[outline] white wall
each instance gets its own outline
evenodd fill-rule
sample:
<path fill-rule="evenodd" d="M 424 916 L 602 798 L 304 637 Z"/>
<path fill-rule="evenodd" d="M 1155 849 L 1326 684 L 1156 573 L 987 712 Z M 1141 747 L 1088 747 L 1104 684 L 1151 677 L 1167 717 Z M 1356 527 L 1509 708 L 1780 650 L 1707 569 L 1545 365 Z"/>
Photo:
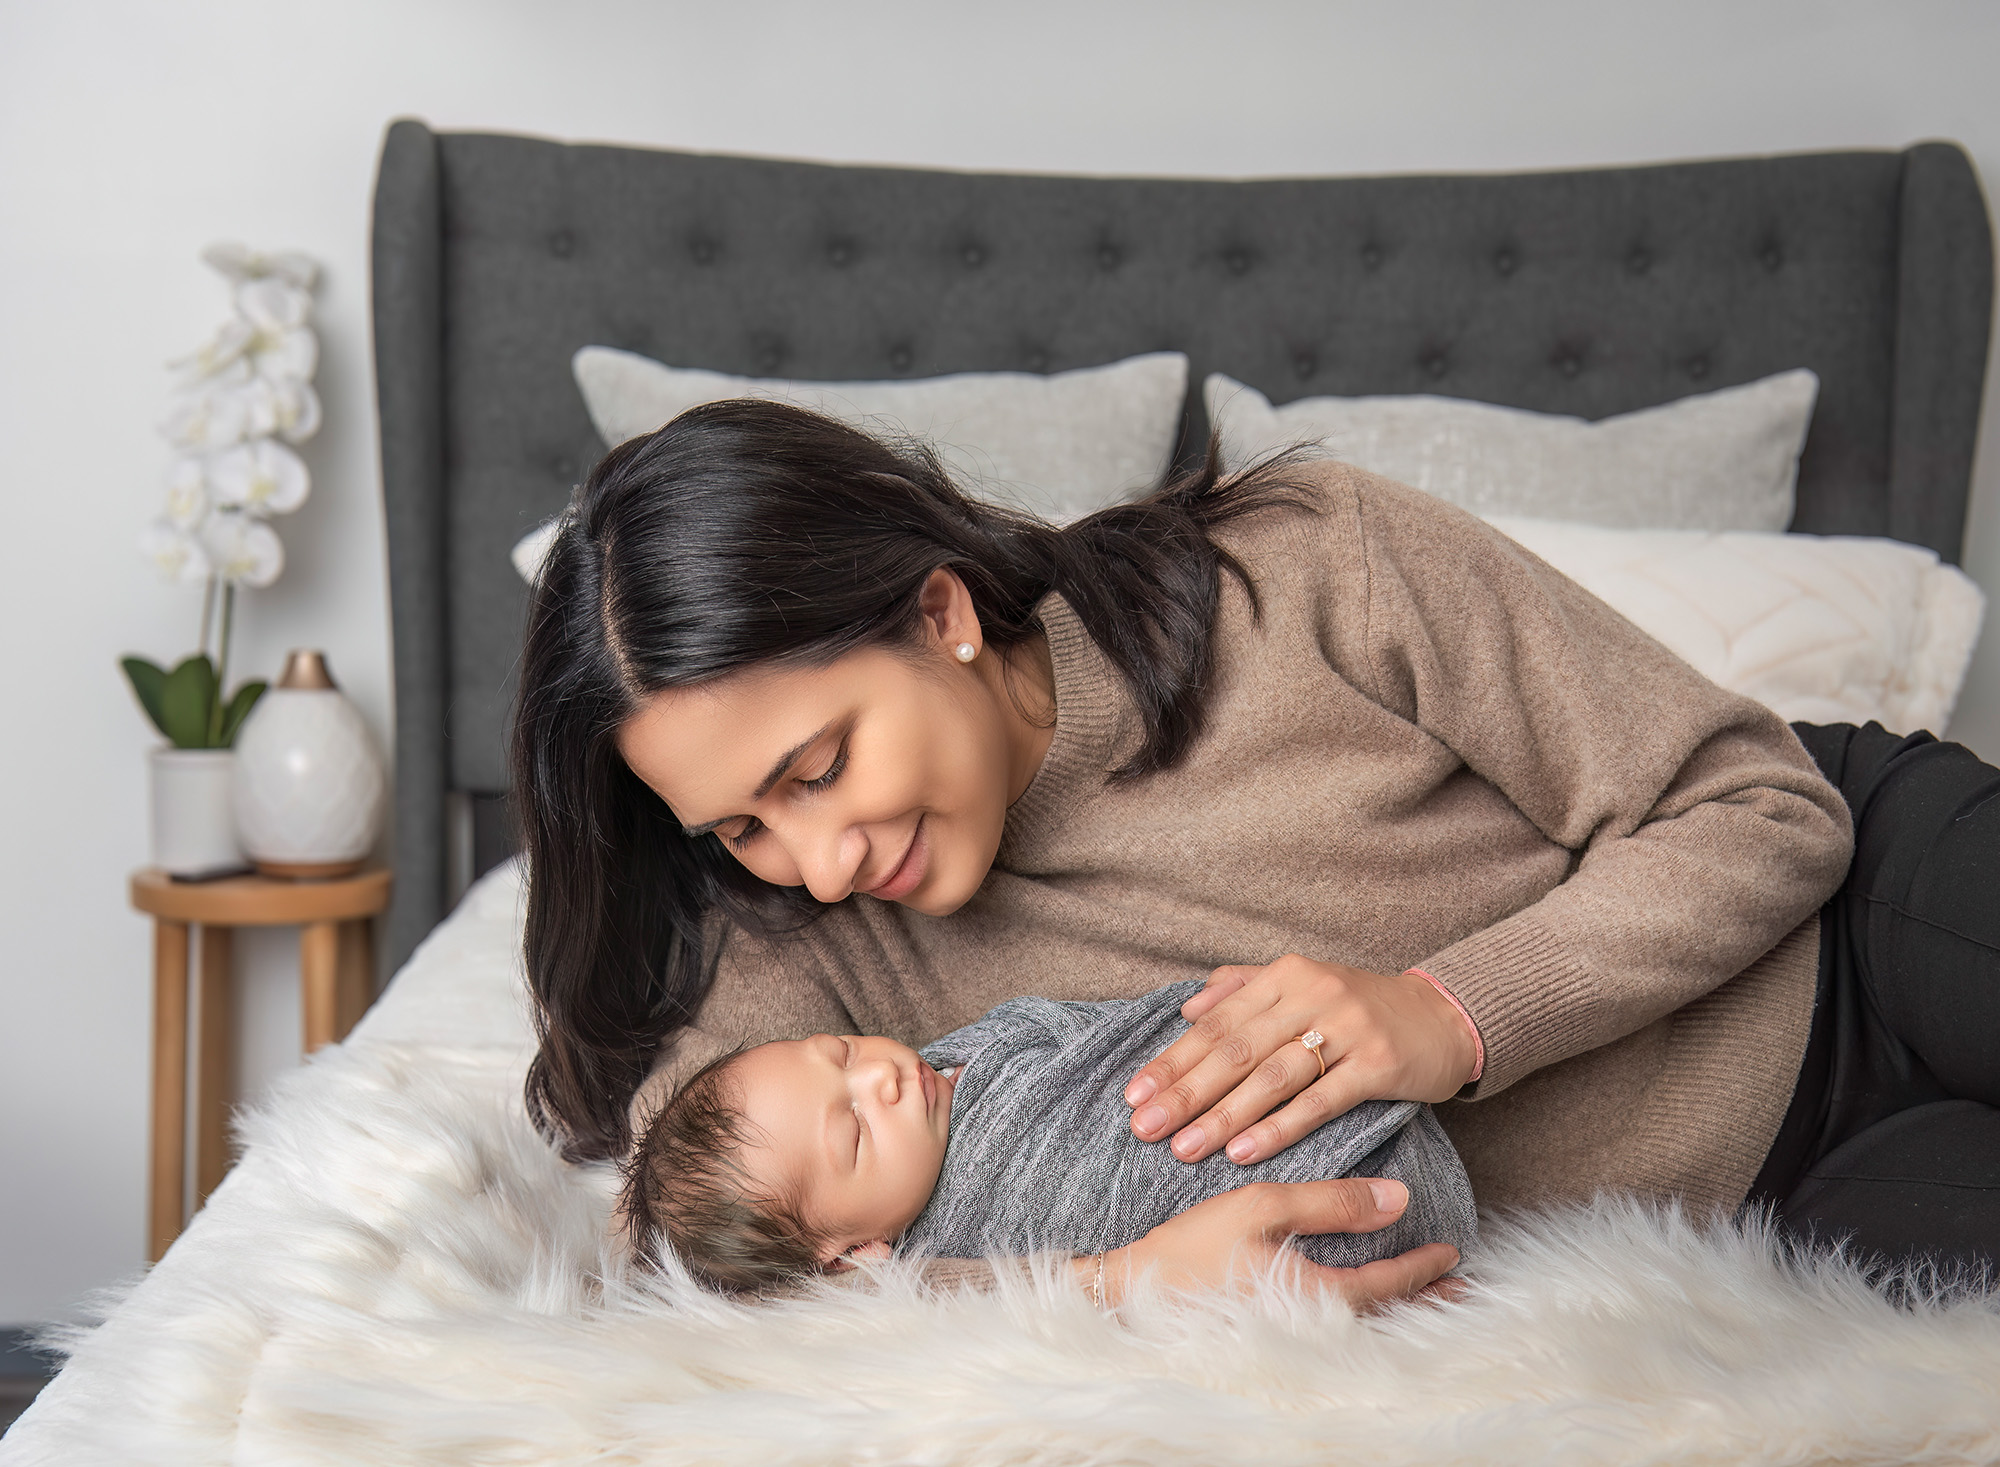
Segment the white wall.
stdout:
<path fill-rule="evenodd" d="M 1639 7 L 1547 0 L 1488 3 L 1097 3 L 688 3 L 677 0 L 352 0 L 313 4 L 260 0 L 0 2 L 0 453 L 12 549 L 0 558 L 0 836 L 0 1322 L 51 1317 L 142 1259 L 149 1007 L 147 926 L 124 907 L 122 878 L 145 854 L 143 755 L 152 740 L 113 665 L 123 651 L 174 657 L 193 640 L 191 594 L 153 584 L 132 543 L 157 503 L 165 361 L 202 339 L 224 308 L 221 289 L 194 258 L 215 237 L 306 249 L 323 259 L 325 431 L 310 450 L 316 497 L 283 528 L 292 559 L 283 581 L 247 606 L 244 667 L 269 674 L 288 645 L 319 645 L 380 731 L 390 715 L 383 554 L 375 471 L 365 273 L 370 182 L 382 127 L 404 113 L 441 125 L 778 155 L 1028 170 L 1234 174 L 1548 167 L 1958 138 L 1991 181 L 2000 181 L 2000 9 L 1982 3 L 1700 0 Z M 298 1021 L 285 936 L 246 943 L 245 1091 L 292 1057 Z M 2000 473 L 1991 389 L 1967 565 L 2000 592 Z M 2000 634 L 1985 645 L 1954 733 L 2000 759 Z"/>

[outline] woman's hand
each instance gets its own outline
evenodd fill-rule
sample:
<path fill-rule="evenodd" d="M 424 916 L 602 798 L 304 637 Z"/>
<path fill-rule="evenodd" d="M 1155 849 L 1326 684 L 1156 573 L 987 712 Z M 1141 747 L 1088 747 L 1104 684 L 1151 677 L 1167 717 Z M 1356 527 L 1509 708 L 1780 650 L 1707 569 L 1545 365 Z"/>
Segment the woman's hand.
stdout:
<path fill-rule="evenodd" d="M 1308 1288 L 1337 1293 L 1358 1310 L 1414 1295 L 1430 1286 L 1458 1262 L 1457 1250 L 1445 1244 L 1427 1244 L 1396 1257 L 1349 1269 L 1320 1266 L 1283 1247 L 1287 1238 L 1298 1234 L 1375 1232 L 1399 1219 L 1408 1204 L 1408 1190 L 1397 1181 L 1345 1178 L 1318 1182 L 1252 1184 L 1209 1199 L 1163 1223 L 1132 1244 L 1104 1254 L 1102 1278 L 1106 1303 L 1119 1303 L 1131 1281 L 1148 1273 L 1163 1287 L 1175 1291 L 1219 1289 L 1247 1282 L 1275 1266 Z M 1096 1277 L 1096 1258 L 1077 1259 L 1073 1267 L 1079 1282 L 1090 1288 Z"/>
<path fill-rule="evenodd" d="M 1142 1140 L 1155 1141 L 1171 1134 L 1174 1155 L 1193 1162 L 1226 1147 L 1230 1159 L 1245 1164 L 1266 1159 L 1325 1122 L 1368 1099 L 1441 1101 L 1455 1094 L 1471 1077 L 1477 1052 L 1475 1037 L 1460 1011 L 1420 974 L 1389 975 L 1288 955 L 1268 965 L 1221 967 L 1181 1009 L 1194 1027 L 1137 1073 L 1124 1097 L 1135 1109 L 1131 1130 Z M 1314 1029 L 1325 1037 L 1319 1052 L 1327 1070 L 1297 1038 Z"/>

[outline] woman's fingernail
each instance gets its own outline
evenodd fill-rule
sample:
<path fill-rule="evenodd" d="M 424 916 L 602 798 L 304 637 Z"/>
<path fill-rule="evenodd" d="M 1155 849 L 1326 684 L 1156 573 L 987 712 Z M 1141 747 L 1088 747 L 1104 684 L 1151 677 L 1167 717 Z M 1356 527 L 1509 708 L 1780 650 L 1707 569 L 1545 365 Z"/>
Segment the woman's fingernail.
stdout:
<path fill-rule="evenodd" d="M 1408 1192 L 1404 1184 L 1393 1180 L 1376 1180 L 1369 1184 L 1371 1196 L 1378 1210 L 1384 1213 L 1399 1213 L 1407 1206 Z"/>
<path fill-rule="evenodd" d="M 1129 1085 L 1124 1098 L 1129 1107 L 1136 1107 L 1151 1099 L 1158 1089 L 1157 1084 L 1151 1076 L 1142 1076 L 1137 1078 Z"/>
<path fill-rule="evenodd" d="M 1255 1149 L 1254 1143 L 1247 1136 L 1240 1136 L 1231 1141 L 1227 1148 L 1227 1153 L 1231 1160 L 1240 1163 L 1246 1163 L 1251 1160 Z"/>
<path fill-rule="evenodd" d="M 1134 1120 L 1139 1133 L 1148 1135 L 1158 1132 L 1168 1124 L 1169 1118 L 1163 1107 L 1152 1106 L 1138 1112 Z"/>
<path fill-rule="evenodd" d="M 1199 1126 L 1191 1126 L 1179 1133 L 1172 1142 L 1172 1148 L 1176 1154 L 1186 1159 L 1193 1159 L 1201 1149 L 1205 1141 L 1204 1133 Z"/>

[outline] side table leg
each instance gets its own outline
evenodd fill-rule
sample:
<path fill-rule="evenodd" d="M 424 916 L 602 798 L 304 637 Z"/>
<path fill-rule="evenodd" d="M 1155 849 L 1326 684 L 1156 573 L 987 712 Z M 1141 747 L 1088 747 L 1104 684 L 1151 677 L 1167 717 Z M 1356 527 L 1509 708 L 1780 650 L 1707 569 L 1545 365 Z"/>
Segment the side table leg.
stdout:
<path fill-rule="evenodd" d="M 302 984 L 304 1048 L 308 1054 L 338 1038 L 338 986 L 339 922 L 327 921 L 305 924 L 300 933 L 300 963 Z"/>
<path fill-rule="evenodd" d="M 374 964 L 371 925 L 367 918 L 344 921 L 340 926 L 338 962 L 338 1003 L 336 1040 L 344 1040 L 371 1004 L 373 996 L 373 974 Z"/>
<path fill-rule="evenodd" d="M 202 1205 L 221 1180 L 228 1167 L 226 1120 L 233 1044 L 231 960 L 232 928 L 203 924 L 199 934 L 195 1108 L 195 1148 L 196 1206 Z"/>
<path fill-rule="evenodd" d="M 186 1151 L 186 1097 L 188 1018 L 188 926 L 183 923 L 155 919 L 154 972 L 152 1135 L 149 1195 L 149 1258 L 157 1262 L 177 1236 L 182 1226 Z"/>

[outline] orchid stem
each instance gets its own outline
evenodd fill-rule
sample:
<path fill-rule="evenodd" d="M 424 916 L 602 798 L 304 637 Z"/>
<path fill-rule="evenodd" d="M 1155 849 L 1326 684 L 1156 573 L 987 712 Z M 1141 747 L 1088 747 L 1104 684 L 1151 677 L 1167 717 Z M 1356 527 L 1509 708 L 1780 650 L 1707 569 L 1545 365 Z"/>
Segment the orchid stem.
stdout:
<path fill-rule="evenodd" d="M 222 747 L 222 728 L 227 669 L 232 637 L 235 585 L 233 581 L 226 581 L 223 586 L 221 624 L 214 693 L 210 714 L 209 748 Z"/>
<path fill-rule="evenodd" d="M 197 652 L 203 655 L 208 655 L 217 587 L 217 578 L 211 575 L 206 581 L 205 586 Z"/>

